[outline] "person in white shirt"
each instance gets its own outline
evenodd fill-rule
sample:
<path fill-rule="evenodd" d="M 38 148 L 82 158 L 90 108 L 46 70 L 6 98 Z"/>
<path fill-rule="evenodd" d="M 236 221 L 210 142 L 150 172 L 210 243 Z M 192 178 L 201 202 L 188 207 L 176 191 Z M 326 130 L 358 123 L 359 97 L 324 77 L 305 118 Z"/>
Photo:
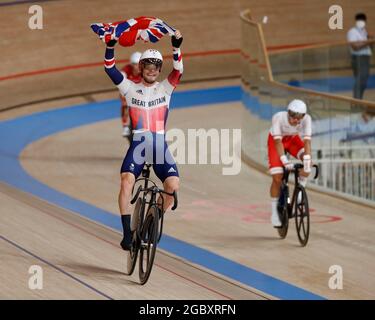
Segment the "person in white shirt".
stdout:
<path fill-rule="evenodd" d="M 292 170 L 294 166 L 289 160 L 285 153 L 288 153 L 295 158 L 303 160 L 304 168 L 300 173 L 299 182 L 306 187 L 307 177 L 311 171 L 311 146 L 312 124 L 311 116 L 307 114 L 307 105 L 301 100 L 295 99 L 288 104 L 287 111 L 282 111 L 275 114 L 272 119 L 272 124 L 268 138 L 268 156 L 270 173 L 272 176 L 272 184 L 270 190 L 272 215 L 271 220 L 274 227 L 281 227 L 281 223 L 277 209 L 277 206 L 284 169 Z"/>
<path fill-rule="evenodd" d="M 347 36 L 347 40 L 350 44 L 351 59 L 351 63 L 353 71 L 355 81 L 353 89 L 353 97 L 357 99 L 363 99 L 364 92 L 367 86 L 367 83 L 370 71 L 370 66 L 372 51 L 368 41 L 373 37 L 369 35 L 366 29 L 366 24 L 367 18 L 364 13 L 358 13 L 355 17 L 356 22 L 355 26 L 348 31 Z"/>

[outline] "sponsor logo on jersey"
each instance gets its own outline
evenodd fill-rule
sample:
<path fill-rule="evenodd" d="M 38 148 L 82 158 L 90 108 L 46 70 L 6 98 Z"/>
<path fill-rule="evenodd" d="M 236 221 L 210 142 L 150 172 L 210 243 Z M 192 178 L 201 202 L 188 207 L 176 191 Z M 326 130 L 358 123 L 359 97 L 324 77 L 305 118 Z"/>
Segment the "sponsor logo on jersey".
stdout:
<path fill-rule="evenodd" d="M 148 102 L 148 106 L 151 107 L 155 106 L 156 105 L 161 104 L 166 102 L 166 97 L 164 96 L 159 98 L 158 98 Z"/>
<path fill-rule="evenodd" d="M 152 107 L 166 102 L 166 98 L 164 95 L 163 97 L 157 98 L 153 100 L 147 102 L 148 107 Z M 142 107 L 146 107 L 146 103 L 145 101 L 134 98 L 133 97 L 131 103 L 134 105 Z"/>
<path fill-rule="evenodd" d="M 168 173 L 173 173 L 174 172 L 175 174 L 176 170 L 172 167 L 168 170 Z"/>

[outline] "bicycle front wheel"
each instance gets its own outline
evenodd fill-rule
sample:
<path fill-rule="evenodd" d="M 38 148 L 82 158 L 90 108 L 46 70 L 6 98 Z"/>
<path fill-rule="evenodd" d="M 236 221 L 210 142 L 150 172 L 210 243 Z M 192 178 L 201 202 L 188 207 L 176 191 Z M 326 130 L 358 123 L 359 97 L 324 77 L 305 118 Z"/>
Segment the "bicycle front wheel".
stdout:
<path fill-rule="evenodd" d="M 159 237 L 159 217 L 160 213 L 158 207 L 154 205 L 150 207 L 148 211 L 142 228 L 141 237 L 141 243 L 139 253 L 139 276 L 141 285 L 144 285 L 148 280 L 151 273 L 156 252 L 157 245 Z"/>
<path fill-rule="evenodd" d="M 138 235 L 139 225 L 141 217 L 142 211 L 143 209 L 144 211 L 144 204 L 141 198 L 138 198 L 135 207 L 131 222 L 132 240 L 132 244 L 131 249 L 128 253 L 127 258 L 127 275 L 131 275 L 133 272 L 135 268 L 138 255 L 138 253 L 140 246 L 140 241 Z"/>
<path fill-rule="evenodd" d="M 301 246 L 306 246 L 309 238 L 310 226 L 310 220 L 309 207 L 307 195 L 304 187 L 300 185 L 296 185 L 296 196 L 294 209 L 296 226 L 298 238 Z"/>
<path fill-rule="evenodd" d="M 282 224 L 282 226 L 278 228 L 277 229 L 280 238 L 282 239 L 286 238 L 288 231 L 289 222 L 288 207 L 287 196 L 288 198 L 288 190 L 286 186 L 283 186 L 281 189 L 280 195 L 278 203 L 278 207 L 277 207 L 280 220 Z"/>

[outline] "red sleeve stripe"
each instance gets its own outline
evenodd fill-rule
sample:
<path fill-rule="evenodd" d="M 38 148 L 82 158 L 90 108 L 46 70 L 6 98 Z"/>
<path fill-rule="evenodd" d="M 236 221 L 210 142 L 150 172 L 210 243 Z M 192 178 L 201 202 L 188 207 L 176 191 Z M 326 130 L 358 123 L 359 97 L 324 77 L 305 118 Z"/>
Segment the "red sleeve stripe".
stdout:
<path fill-rule="evenodd" d="M 115 59 L 114 58 L 109 60 L 104 60 L 105 67 L 106 66 L 111 66 L 115 64 Z"/>
<path fill-rule="evenodd" d="M 168 81 L 172 86 L 176 87 L 179 82 L 180 79 L 182 74 L 178 70 L 174 69 L 169 75 L 168 77 Z"/>

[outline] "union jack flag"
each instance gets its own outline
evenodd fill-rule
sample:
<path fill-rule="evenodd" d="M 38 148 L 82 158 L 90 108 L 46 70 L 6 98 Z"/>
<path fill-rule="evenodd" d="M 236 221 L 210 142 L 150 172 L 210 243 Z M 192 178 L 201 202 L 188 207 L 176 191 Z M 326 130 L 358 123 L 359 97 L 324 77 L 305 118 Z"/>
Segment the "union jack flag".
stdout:
<path fill-rule="evenodd" d="M 110 23 L 94 23 L 90 25 L 92 29 L 99 37 L 103 41 L 107 43 L 111 40 L 116 40 L 121 45 L 126 47 L 133 46 L 137 40 L 142 40 L 145 42 L 150 42 L 154 43 L 160 40 L 164 35 L 169 34 L 170 36 L 174 35 L 176 29 L 170 26 L 159 18 L 142 16 L 141 17 Z"/>

